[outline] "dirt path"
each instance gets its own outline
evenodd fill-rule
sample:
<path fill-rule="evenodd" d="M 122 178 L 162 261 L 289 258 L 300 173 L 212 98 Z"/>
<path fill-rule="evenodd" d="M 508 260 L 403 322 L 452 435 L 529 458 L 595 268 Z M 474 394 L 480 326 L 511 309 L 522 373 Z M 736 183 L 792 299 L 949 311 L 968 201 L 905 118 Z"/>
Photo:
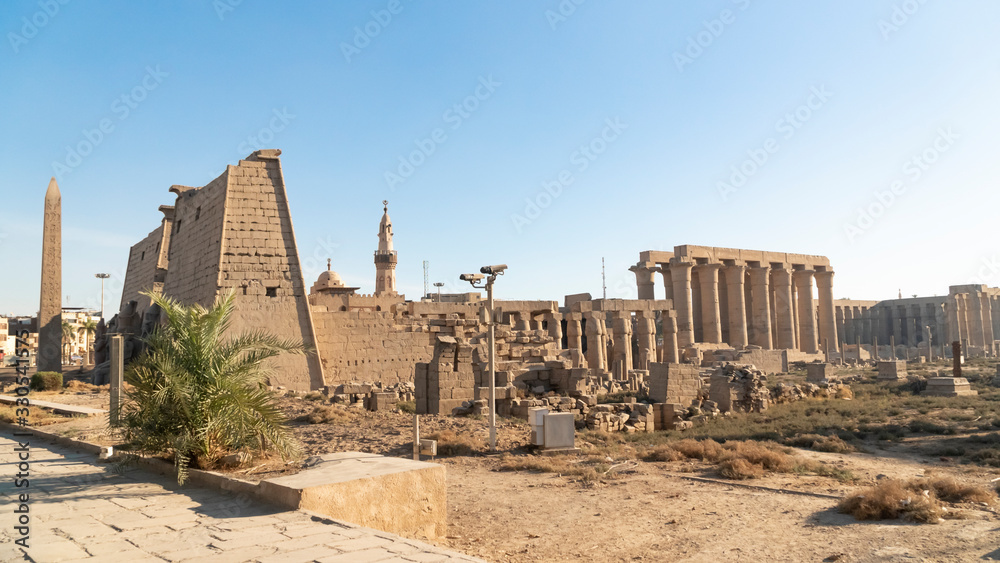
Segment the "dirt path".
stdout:
<path fill-rule="evenodd" d="M 473 459 L 448 460 L 449 547 L 493 561 L 670 561 L 687 562 L 746 561 L 824 561 L 863 562 L 964 561 L 1000 558 L 1000 530 L 997 515 L 978 506 L 966 509 L 967 519 L 946 521 L 935 526 L 891 522 L 861 523 L 834 510 L 836 500 L 753 490 L 731 485 L 688 481 L 676 475 L 680 469 L 699 469 L 691 463 L 640 463 L 635 470 L 608 484 L 588 487 L 554 474 L 491 472 L 490 462 Z M 859 475 L 921 476 L 927 466 L 856 454 L 815 454 L 829 461 L 839 461 Z M 753 481 L 754 485 L 840 495 L 853 488 L 828 478 L 781 475 Z M 958 477 L 970 482 L 988 482 L 995 474 L 957 472 Z"/>
<path fill-rule="evenodd" d="M 497 471 L 500 462 L 497 456 L 439 457 L 448 468 L 449 537 L 443 546 L 495 562 L 568 561 L 620 561 L 735 562 L 794 561 L 895 562 L 1000 560 L 1000 516 L 984 507 L 963 507 L 966 519 L 948 520 L 936 525 L 917 525 L 895 521 L 862 523 L 835 511 L 836 499 L 744 488 L 736 484 L 691 481 L 685 475 L 719 479 L 712 469 L 697 462 L 637 463 L 622 466 L 615 479 L 595 485 L 582 484 L 573 478 L 547 473 Z M 989 486 L 1000 470 L 945 462 L 912 454 L 914 443 L 909 439 L 872 454 L 836 454 L 799 450 L 799 455 L 851 471 L 861 480 L 853 485 L 814 475 L 782 474 L 741 482 L 776 489 L 789 489 L 839 497 L 882 476 L 906 479 L 937 471 L 968 483 Z M 412 414 L 357 412 L 349 422 L 326 424 L 293 423 L 295 434 L 305 445 L 308 454 L 353 450 L 407 457 L 410 453 Z M 468 418 L 421 416 L 423 434 L 447 430 L 481 444 L 486 440 L 486 421 Z M 107 441 L 101 417 L 73 418 L 45 430 L 77 435 L 94 442 Z M 504 421 L 499 432 L 500 450 L 521 452 L 528 441 L 526 425 Z M 100 407 L 107 394 L 63 394 L 45 400 Z M 282 408 L 293 418 L 312 412 L 318 404 L 300 399 L 282 399 Z M 277 473 L 265 471 L 240 478 L 266 478 Z"/>

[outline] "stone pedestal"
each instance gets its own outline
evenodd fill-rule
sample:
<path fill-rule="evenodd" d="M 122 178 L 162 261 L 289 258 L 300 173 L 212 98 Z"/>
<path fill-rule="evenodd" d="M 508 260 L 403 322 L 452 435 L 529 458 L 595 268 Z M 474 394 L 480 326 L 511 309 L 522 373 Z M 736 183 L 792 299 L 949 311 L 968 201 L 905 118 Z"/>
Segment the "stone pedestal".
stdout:
<path fill-rule="evenodd" d="M 907 376 L 906 365 L 905 361 L 891 360 L 893 361 L 878 361 L 878 381 L 893 381 L 903 379 Z"/>
<path fill-rule="evenodd" d="M 817 383 L 833 379 L 833 365 L 826 363 L 811 363 L 806 365 L 807 376 L 805 381 L 812 383 Z"/>
<path fill-rule="evenodd" d="M 927 380 L 927 386 L 923 393 L 924 395 L 948 397 L 967 396 L 974 396 L 979 393 L 972 389 L 967 379 L 960 377 L 934 377 Z"/>

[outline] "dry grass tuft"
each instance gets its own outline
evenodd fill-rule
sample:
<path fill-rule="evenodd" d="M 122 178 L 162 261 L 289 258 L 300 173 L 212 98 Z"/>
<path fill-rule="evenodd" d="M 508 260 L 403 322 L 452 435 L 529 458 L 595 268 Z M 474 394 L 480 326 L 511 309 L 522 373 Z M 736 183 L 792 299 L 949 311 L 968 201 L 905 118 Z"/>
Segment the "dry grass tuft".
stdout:
<path fill-rule="evenodd" d="M 752 463 L 745 459 L 737 457 L 724 460 L 718 464 L 718 470 L 720 475 L 726 478 L 739 480 L 746 479 L 752 479 L 762 477 L 765 473 L 764 468 L 760 465 Z"/>
<path fill-rule="evenodd" d="M 606 477 L 609 469 L 605 464 L 593 464 L 594 459 L 580 458 L 571 459 L 565 456 L 536 456 L 532 455 L 520 456 L 504 455 L 501 459 L 499 470 L 504 471 L 531 471 L 549 473 L 556 473 L 562 475 L 578 477 L 584 483 L 595 483 Z"/>
<path fill-rule="evenodd" d="M 817 451 L 833 453 L 847 453 L 855 451 L 855 448 L 837 436 L 824 436 L 816 434 L 805 434 L 792 437 L 784 440 L 783 443 L 790 446 L 806 448 L 812 449 Z"/>
<path fill-rule="evenodd" d="M 726 451 L 718 461 L 723 462 L 731 460 L 743 460 L 750 464 L 760 466 L 763 470 L 782 473 L 790 473 L 796 466 L 794 458 L 783 452 L 776 449 L 778 446 L 761 442 L 746 441 L 729 443 L 724 446 Z"/>
<path fill-rule="evenodd" d="M 486 448 L 486 445 L 483 439 L 465 435 L 458 435 L 452 430 L 442 430 L 440 431 L 426 435 L 425 438 L 437 441 L 437 449 L 438 455 L 446 456 L 463 455 L 471 455 Z"/>
<path fill-rule="evenodd" d="M 712 439 L 708 439 L 700 441 L 691 439 L 684 439 L 669 445 L 669 446 L 687 458 L 698 459 L 711 462 L 716 461 L 723 452 L 723 448 L 721 444 Z"/>
<path fill-rule="evenodd" d="M 103 388 L 92 384 L 76 380 L 71 380 L 66 385 L 64 389 L 65 392 L 80 393 L 98 393 L 102 392 Z"/>
<path fill-rule="evenodd" d="M 958 503 L 964 502 L 983 503 L 993 505 L 998 498 L 986 488 L 961 483 L 949 476 L 935 477 L 931 476 L 927 478 L 911 481 L 914 486 L 924 489 L 933 491 L 937 498 L 947 502 Z"/>
<path fill-rule="evenodd" d="M 311 413 L 299 416 L 295 420 L 314 424 L 342 424 L 354 421 L 357 416 L 340 405 L 326 405 L 314 408 Z"/>
<path fill-rule="evenodd" d="M 838 504 L 838 510 L 843 513 L 850 514 L 859 520 L 881 520 L 902 518 L 905 520 L 920 523 L 939 523 L 945 511 L 932 491 L 920 488 L 913 482 L 905 482 L 894 479 L 886 479 L 873 486 L 845 498 Z"/>
<path fill-rule="evenodd" d="M 645 461 L 655 461 L 666 462 L 681 461 L 687 457 L 669 444 L 662 444 L 650 448 L 643 453 L 642 458 Z"/>

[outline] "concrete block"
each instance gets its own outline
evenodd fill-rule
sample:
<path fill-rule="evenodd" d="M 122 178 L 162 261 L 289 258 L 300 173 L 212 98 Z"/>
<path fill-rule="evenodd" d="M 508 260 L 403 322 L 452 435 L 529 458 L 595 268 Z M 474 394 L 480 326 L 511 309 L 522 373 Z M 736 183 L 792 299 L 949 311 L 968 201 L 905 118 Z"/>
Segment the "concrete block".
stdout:
<path fill-rule="evenodd" d="M 357 452 L 342 452 L 323 455 L 320 463 L 298 474 L 261 481 L 259 487 L 260 495 L 266 500 L 282 506 L 309 510 L 360 525 L 410 537 L 442 538 L 446 536 L 446 508 L 445 467 L 437 464 Z"/>

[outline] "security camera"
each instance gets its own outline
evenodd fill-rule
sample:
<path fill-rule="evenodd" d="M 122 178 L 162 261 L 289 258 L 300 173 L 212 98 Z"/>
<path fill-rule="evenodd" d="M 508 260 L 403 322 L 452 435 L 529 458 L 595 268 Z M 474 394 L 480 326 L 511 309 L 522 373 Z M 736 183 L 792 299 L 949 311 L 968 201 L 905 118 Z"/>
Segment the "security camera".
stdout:
<path fill-rule="evenodd" d="M 507 269 L 507 264 L 500 264 L 498 265 L 485 266 L 480 269 L 482 274 L 492 275 L 501 274 Z"/>
<path fill-rule="evenodd" d="M 463 281 L 467 281 L 471 283 L 475 283 L 482 280 L 485 277 L 481 274 L 462 274 L 459 278 Z"/>

